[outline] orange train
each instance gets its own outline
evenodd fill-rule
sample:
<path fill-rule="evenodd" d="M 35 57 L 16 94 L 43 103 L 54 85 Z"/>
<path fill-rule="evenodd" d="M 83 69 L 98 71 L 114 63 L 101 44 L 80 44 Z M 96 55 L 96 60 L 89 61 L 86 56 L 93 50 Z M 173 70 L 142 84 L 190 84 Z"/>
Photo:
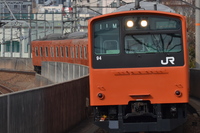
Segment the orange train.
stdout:
<path fill-rule="evenodd" d="M 32 41 L 31 45 L 32 49 L 32 61 L 34 66 L 34 70 L 38 73 L 41 73 L 41 65 L 42 61 L 64 62 L 79 64 L 86 65 L 88 65 L 88 44 L 87 33 L 81 32 L 76 32 L 64 36 L 56 35 L 50 35 L 42 39 L 38 40 Z"/>
<path fill-rule="evenodd" d="M 94 116 L 95 124 L 112 132 L 168 131 L 172 130 L 184 123 L 186 119 L 186 105 L 188 102 L 189 93 L 188 70 L 188 60 L 186 26 L 186 21 L 184 16 L 178 14 L 160 11 L 130 10 L 103 15 L 92 18 L 89 22 L 89 30 L 88 34 L 89 44 L 88 50 L 89 54 L 90 82 L 90 103 L 94 108 Z"/>
<path fill-rule="evenodd" d="M 59 40 L 52 40 L 52 38 L 44 40 L 37 40 L 32 42 L 32 49 L 33 63 L 36 71 L 40 72 L 41 61 L 54 61 L 65 62 L 89 65 L 90 71 L 90 105 L 94 107 L 94 123 L 103 128 L 112 132 L 168 131 L 175 129 L 186 121 L 186 106 L 188 102 L 189 93 L 188 64 L 188 58 L 186 32 L 186 24 L 185 17 L 181 15 L 173 13 L 159 11 L 131 10 L 103 15 L 92 18 L 89 22 L 88 28 L 88 37 L 82 33 L 73 33 Z M 79 34 L 78 37 L 74 37 L 75 34 Z"/>

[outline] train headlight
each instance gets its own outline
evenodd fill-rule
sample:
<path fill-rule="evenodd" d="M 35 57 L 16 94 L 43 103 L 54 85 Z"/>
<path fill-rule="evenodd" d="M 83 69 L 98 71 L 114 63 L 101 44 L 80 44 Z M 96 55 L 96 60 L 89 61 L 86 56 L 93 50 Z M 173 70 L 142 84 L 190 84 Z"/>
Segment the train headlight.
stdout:
<path fill-rule="evenodd" d="M 126 24 L 128 28 L 132 28 L 134 26 L 134 22 L 132 20 L 128 20 Z"/>
<path fill-rule="evenodd" d="M 142 27 L 146 27 L 148 24 L 147 20 L 142 20 L 140 23 Z"/>

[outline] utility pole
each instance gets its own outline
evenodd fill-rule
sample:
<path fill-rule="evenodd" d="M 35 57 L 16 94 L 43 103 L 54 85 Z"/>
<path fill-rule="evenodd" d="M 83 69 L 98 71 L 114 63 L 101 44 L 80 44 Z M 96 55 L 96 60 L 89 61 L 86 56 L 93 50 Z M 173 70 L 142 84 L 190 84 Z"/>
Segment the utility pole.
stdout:
<path fill-rule="evenodd" d="M 73 32 L 77 31 L 78 23 L 77 25 L 78 21 L 78 13 L 77 4 L 77 0 L 75 0 L 73 3 L 73 12 L 72 16 L 73 20 L 72 18 L 73 22 L 72 26 L 73 24 L 72 28 L 73 26 L 73 31 L 71 32 Z"/>
<path fill-rule="evenodd" d="M 200 36 L 199 38 L 200 34 L 200 0 L 195 0 L 195 6 L 190 4 L 190 3 L 187 2 L 183 0 L 178 0 L 180 1 L 187 4 L 188 5 L 195 9 L 195 54 L 196 58 L 195 56 L 196 64 L 196 68 L 200 68 Z"/>
<path fill-rule="evenodd" d="M 196 34 L 194 35 L 196 36 L 195 39 L 196 37 L 195 42 L 195 46 L 196 50 L 195 48 L 196 58 L 196 68 L 200 68 L 200 10 L 198 9 L 196 9 L 195 12 L 195 22 L 196 20 L 195 24 L 196 22 L 195 27 Z M 200 7 L 200 0 L 195 0 L 195 5 L 196 7 Z"/>
<path fill-rule="evenodd" d="M 117 7 L 121 6 L 120 5 L 120 0 L 117 0 L 116 3 L 117 3 Z"/>
<path fill-rule="evenodd" d="M 32 57 L 31 52 L 32 54 L 31 43 L 31 18 L 32 8 L 32 4 L 28 5 L 28 9 L 29 23 L 29 27 L 30 25 L 29 30 L 28 37 L 29 35 L 28 42 L 28 58 L 31 58 Z M 31 3 L 31 0 L 29 0 L 27 1 Z"/>

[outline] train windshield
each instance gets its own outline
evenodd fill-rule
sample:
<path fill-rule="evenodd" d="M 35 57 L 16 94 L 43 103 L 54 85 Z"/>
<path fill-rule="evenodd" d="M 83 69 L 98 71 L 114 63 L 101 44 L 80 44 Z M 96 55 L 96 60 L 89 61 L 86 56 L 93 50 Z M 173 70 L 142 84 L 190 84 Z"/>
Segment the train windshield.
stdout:
<path fill-rule="evenodd" d="M 184 46 L 186 42 L 184 42 L 183 35 L 185 31 L 182 28 L 182 23 L 181 18 L 172 16 L 159 14 L 155 15 L 151 14 L 132 14 L 127 16 L 127 14 L 122 14 L 110 17 L 104 17 L 100 19 L 99 18 L 92 22 L 92 26 L 91 30 L 92 34 L 92 52 L 93 68 L 120 68 L 145 67 L 152 67 L 175 66 L 173 65 L 180 66 L 184 65 Z M 162 62 L 168 61 L 168 57 L 173 60 L 173 62 L 163 63 Z"/>
<path fill-rule="evenodd" d="M 140 53 L 154 53 L 171 52 L 180 52 L 182 49 L 181 35 L 179 34 L 171 33 L 169 34 L 156 34 L 138 35 L 126 35 L 125 38 L 125 43 L 124 41 L 125 47 L 125 53 L 129 54 Z"/>
<path fill-rule="evenodd" d="M 94 53 L 97 55 L 104 55 L 124 53 L 128 54 L 141 53 L 157 53 L 182 52 L 182 45 L 181 26 L 181 22 L 179 19 L 175 18 L 161 16 L 149 15 L 135 15 L 133 16 L 129 16 L 122 18 L 111 19 L 107 19 L 95 22 L 94 27 Z M 122 37 L 123 33 L 126 36 Z M 125 29 L 123 29 L 124 27 L 125 25 Z M 123 48 L 124 50 L 120 49 Z"/>
<path fill-rule="evenodd" d="M 119 40 L 120 36 L 119 21 L 117 20 L 109 20 L 105 21 L 101 21 L 95 24 L 94 31 L 94 50 L 95 54 L 99 55 L 110 54 L 119 54 L 120 50 Z"/>

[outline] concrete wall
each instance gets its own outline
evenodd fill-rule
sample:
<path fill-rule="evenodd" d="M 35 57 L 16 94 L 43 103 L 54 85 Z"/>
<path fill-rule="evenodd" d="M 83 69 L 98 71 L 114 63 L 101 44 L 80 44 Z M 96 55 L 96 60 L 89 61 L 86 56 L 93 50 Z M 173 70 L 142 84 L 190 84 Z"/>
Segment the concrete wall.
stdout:
<path fill-rule="evenodd" d="M 7 57 L 3 57 L 1 58 L 0 59 L 0 68 L 3 69 L 11 69 L 18 70 L 29 71 L 33 71 L 34 69 L 33 65 L 32 64 L 32 59 L 30 58 L 17 58 Z"/>
<path fill-rule="evenodd" d="M 68 82 L 50 85 L 44 87 L 36 88 L 29 90 L 7 94 L 8 95 L 0 95 L 0 133 L 66 133 L 73 127 L 89 116 L 90 110 L 88 106 L 89 105 L 88 101 L 89 97 L 89 78 L 87 75 L 86 77 Z"/>
<path fill-rule="evenodd" d="M 88 75 L 89 71 L 87 66 L 80 65 L 76 64 L 65 63 L 61 62 L 42 62 L 42 71 L 41 75 L 56 83 L 59 83 L 72 80 Z"/>
<path fill-rule="evenodd" d="M 200 69 L 190 69 L 190 95 L 196 98 L 200 99 Z"/>
<path fill-rule="evenodd" d="M 59 83 L 72 80 L 75 79 L 88 75 L 89 71 L 87 66 L 82 66 L 82 65 L 66 63 L 58 62 L 42 62 L 42 74 L 40 75 L 37 74 L 35 83 L 38 87 L 38 85 L 42 86 L 51 84 L 55 83 Z M 34 68 L 32 64 L 32 59 L 30 58 L 19 58 L 5 57 L 1 57 L 0 60 L 0 69 L 8 69 L 26 71 L 34 71 Z"/>
<path fill-rule="evenodd" d="M 34 85 L 39 87 L 44 86 L 50 85 L 54 84 L 54 82 L 43 76 L 38 74 L 36 74 L 35 77 Z"/>
<path fill-rule="evenodd" d="M 90 113 L 89 102 L 89 77 L 83 75 L 88 75 L 88 66 L 80 66 L 75 64 L 71 64 L 55 62 L 47 62 L 43 64 L 42 71 L 42 75 L 36 75 L 35 85 L 36 84 L 44 87 L 35 88 L 23 91 L 12 93 L 5 95 L 0 95 L 0 133 L 62 133 L 67 132 L 74 126 L 83 120 L 87 118 Z M 31 59 L 5 58 L 0 58 L 0 68 L 3 69 L 26 70 L 28 71 L 33 69 L 32 63 Z M 50 79 L 46 79 L 43 75 L 44 75 Z M 56 85 L 55 82 L 60 82 Z"/>

